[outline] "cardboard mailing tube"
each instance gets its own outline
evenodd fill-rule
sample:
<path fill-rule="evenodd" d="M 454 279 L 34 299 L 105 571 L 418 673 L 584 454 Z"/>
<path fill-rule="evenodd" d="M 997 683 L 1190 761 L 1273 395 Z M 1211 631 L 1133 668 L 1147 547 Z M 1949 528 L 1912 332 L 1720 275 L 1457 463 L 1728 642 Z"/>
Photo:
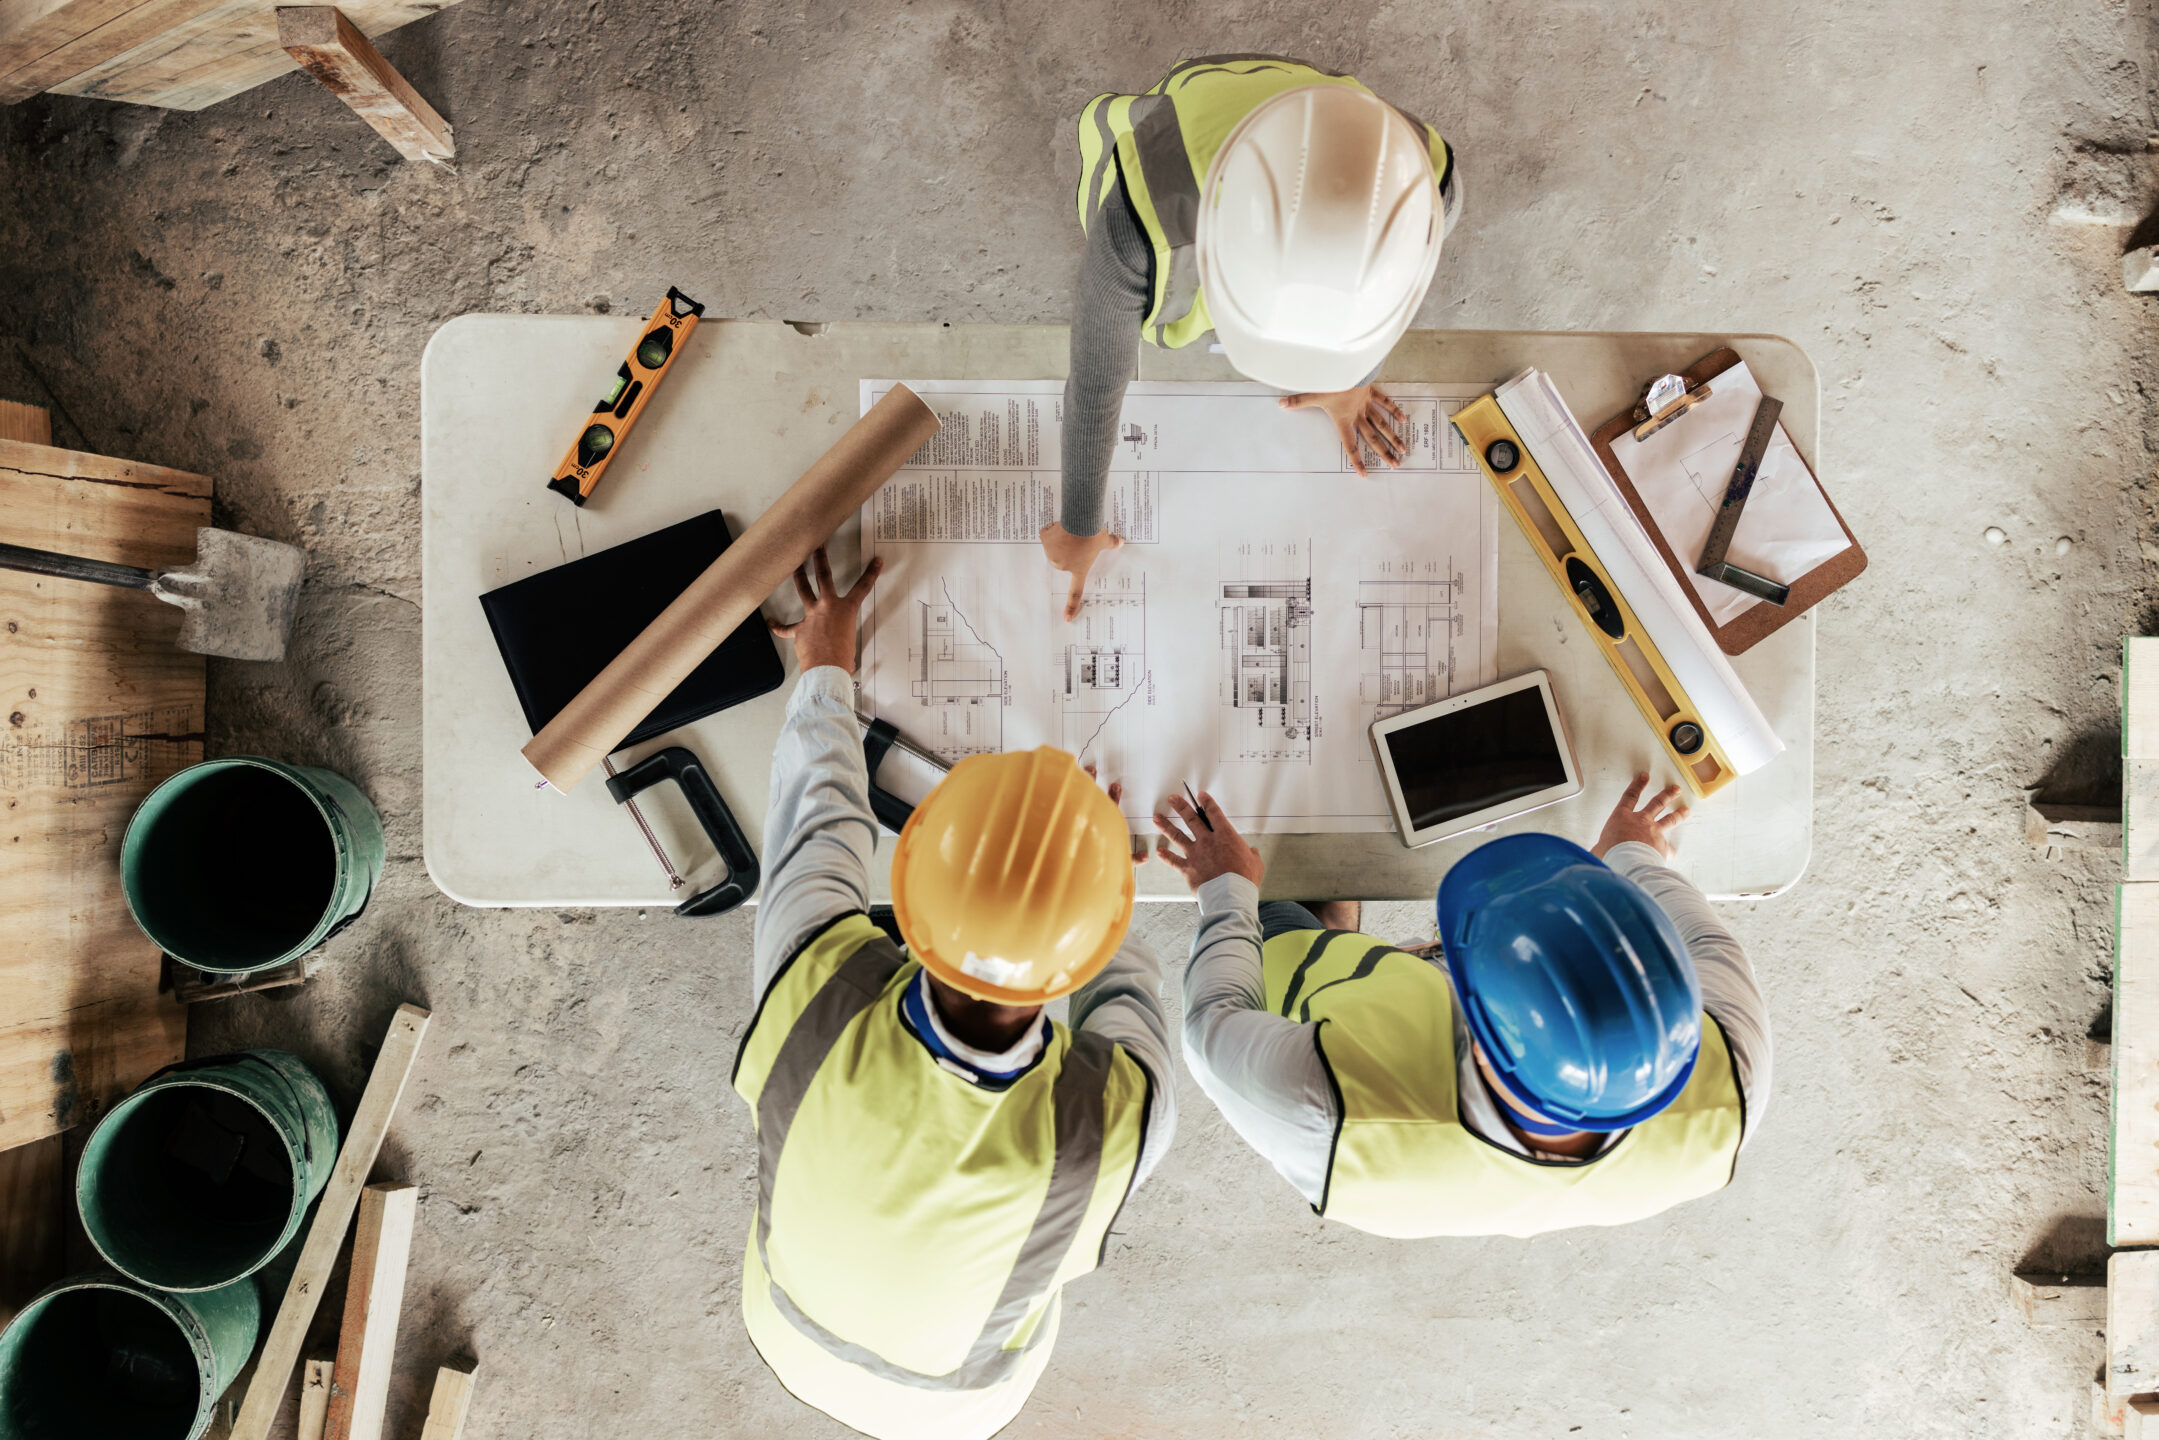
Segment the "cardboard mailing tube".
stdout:
<path fill-rule="evenodd" d="M 937 433 L 940 419 L 916 394 L 902 384 L 887 393 L 521 750 L 551 786 L 566 792 L 592 770 L 744 620 L 905 462 Z"/>

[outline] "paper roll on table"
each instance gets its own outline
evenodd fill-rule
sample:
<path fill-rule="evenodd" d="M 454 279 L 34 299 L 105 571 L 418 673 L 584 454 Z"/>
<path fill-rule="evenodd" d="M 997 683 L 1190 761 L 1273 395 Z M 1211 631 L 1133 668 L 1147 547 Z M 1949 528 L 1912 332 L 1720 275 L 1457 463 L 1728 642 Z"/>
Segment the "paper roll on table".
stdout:
<path fill-rule="evenodd" d="M 551 786 L 566 792 L 592 770 L 823 542 L 939 430 L 939 418 L 913 391 L 899 384 L 875 404 L 734 543 L 521 750 Z"/>

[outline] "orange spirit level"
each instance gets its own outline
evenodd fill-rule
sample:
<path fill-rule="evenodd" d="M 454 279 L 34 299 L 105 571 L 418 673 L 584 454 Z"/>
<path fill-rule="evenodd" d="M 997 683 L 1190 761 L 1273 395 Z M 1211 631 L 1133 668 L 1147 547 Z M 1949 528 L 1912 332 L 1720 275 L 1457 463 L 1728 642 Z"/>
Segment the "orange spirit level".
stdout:
<path fill-rule="evenodd" d="M 582 507 L 596 488 L 605 470 L 694 330 L 706 307 L 670 287 L 661 305 L 655 309 L 643 333 L 619 369 L 613 384 L 593 409 L 589 421 L 577 435 L 548 485 Z"/>

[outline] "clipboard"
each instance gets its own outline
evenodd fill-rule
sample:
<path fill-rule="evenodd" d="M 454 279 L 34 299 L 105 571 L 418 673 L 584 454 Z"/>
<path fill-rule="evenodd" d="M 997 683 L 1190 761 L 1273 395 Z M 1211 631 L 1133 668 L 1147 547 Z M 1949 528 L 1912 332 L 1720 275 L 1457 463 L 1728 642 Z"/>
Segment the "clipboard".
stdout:
<path fill-rule="evenodd" d="M 1798 455 L 1848 542 L 1848 546 L 1790 583 L 1790 594 L 1783 607 L 1759 600 L 1722 625 L 1717 624 L 1698 593 L 1693 556 L 1677 556 L 1612 450 L 1612 440 L 1642 423 L 1631 409 L 1607 420 L 1590 436 L 1595 453 L 1674 576 L 1689 603 L 1725 655 L 1740 655 L 1857 577 L 1868 567 L 1866 554 L 1803 453 Z M 1688 398 L 1713 377 L 1742 362 L 1740 356 L 1729 347 L 1721 347 L 1682 372 Z M 1684 414 L 1673 415 L 1666 423 L 1685 424 Z M 1692 405 L 1685 396 L 1671 408 Z"/>

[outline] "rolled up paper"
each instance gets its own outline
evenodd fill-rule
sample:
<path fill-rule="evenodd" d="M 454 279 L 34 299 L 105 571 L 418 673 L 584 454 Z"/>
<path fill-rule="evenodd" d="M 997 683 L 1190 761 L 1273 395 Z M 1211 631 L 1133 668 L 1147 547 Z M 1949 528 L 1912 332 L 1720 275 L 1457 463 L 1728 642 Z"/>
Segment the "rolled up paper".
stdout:
<path fill-rule="evenodd" d="M 1530 368 L 1499 387 L 1494 395 L 1612 581 L 1739 775 L 1752 774 L 1786 747 L 1705 625 L 1688 602 L 1548 375 Z"/>
<path fill-rule="evenodd" d="M 935 435 L 941 421 L 906 385 L 889 391 L 523 748 L 521 752 L 552 787 L 567 792 L 596 766 L 744 620 L 905 462 Z"/>

